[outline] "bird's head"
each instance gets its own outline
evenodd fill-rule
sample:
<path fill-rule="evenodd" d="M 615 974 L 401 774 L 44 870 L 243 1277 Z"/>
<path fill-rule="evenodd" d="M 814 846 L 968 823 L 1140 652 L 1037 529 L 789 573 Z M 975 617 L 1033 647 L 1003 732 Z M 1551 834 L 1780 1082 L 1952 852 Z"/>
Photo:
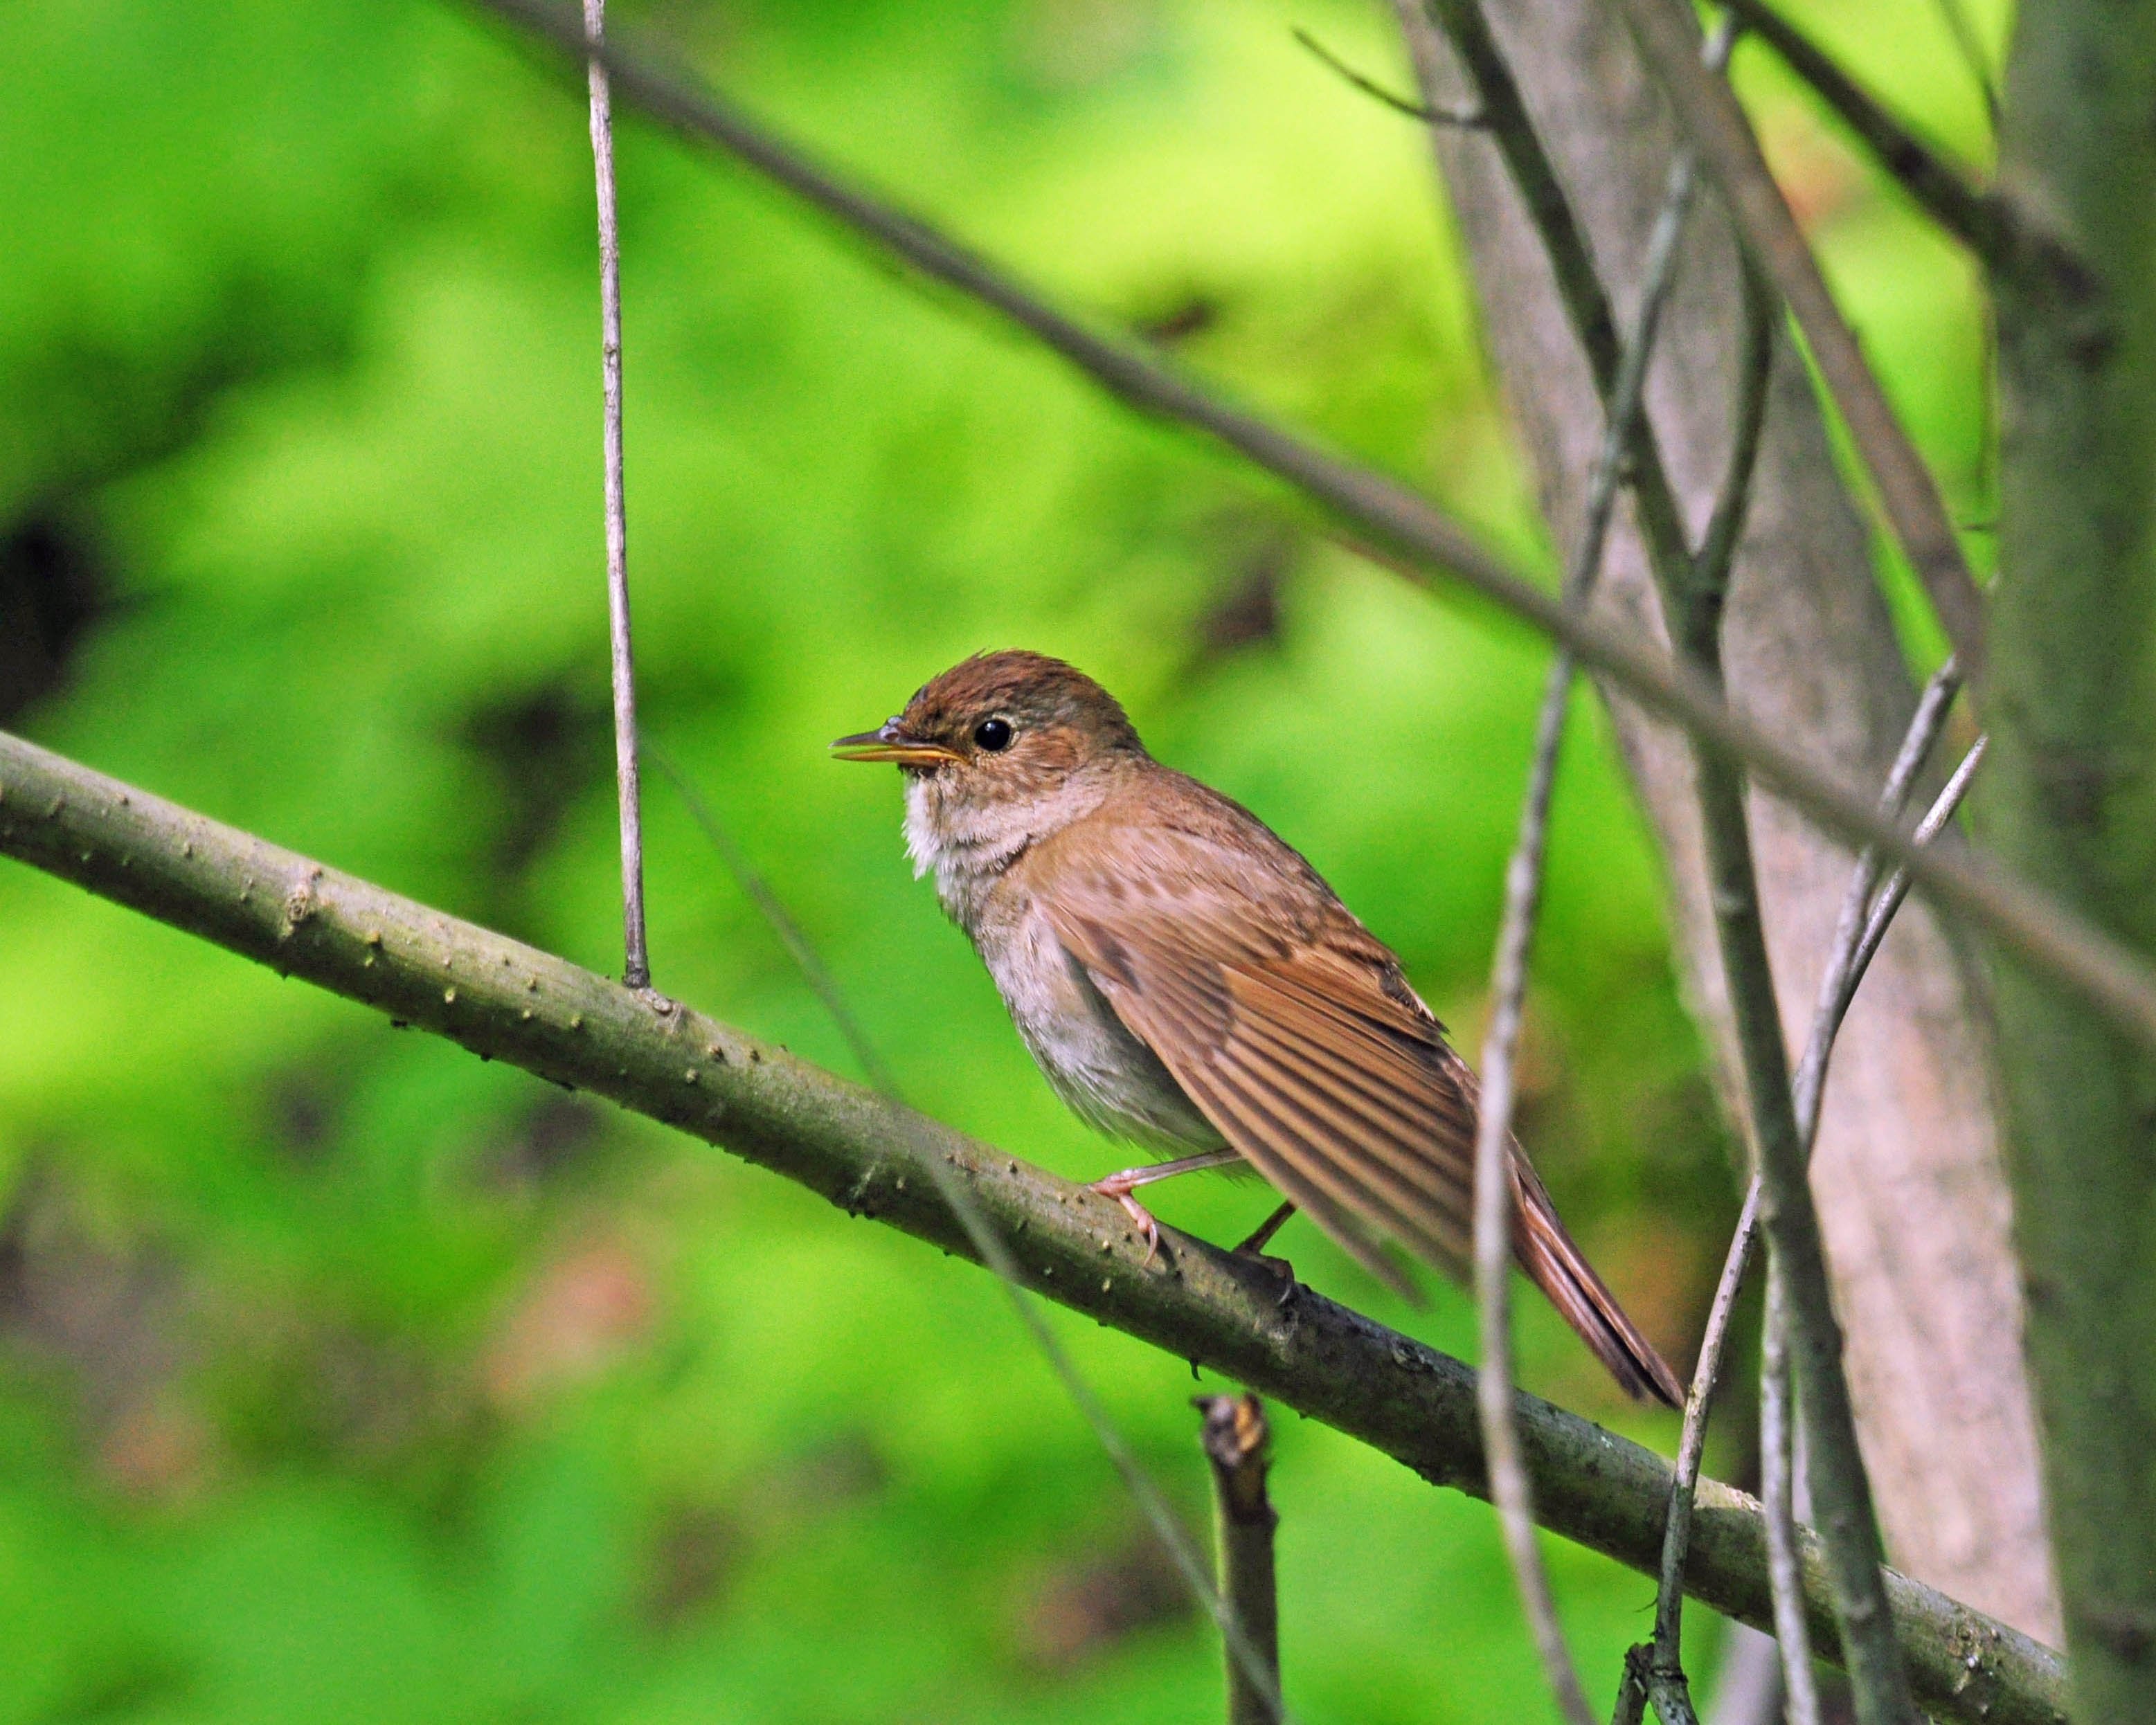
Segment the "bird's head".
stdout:
<path fill-rule="evenodd" d="M 840 759 L 896 763 L 906 778 L 907 845 L 920 871 L 935 870 L 947 904 L 956 903 L 954 882 L 992 877 L 1033 845 L 1100 806 L 1122 769 L 1150 759 L 1122 706 L 1104 688 L 1066 663 L 1029 651 L 1009 650 L 977 655 L 925 684 L 901 712 L 877 729 L 839 739 L 831 746 Z"/>
<path fill-rule="evenodd" d="M 877 729 L 838 739 L 831 747 L 842 760 L 894 762 L 911 777 L 932 779 L 944 794 L 970 803 L 1028 799 L 1053 792 L 1074 774 L 1104 764 L 1145 757 L 1143 748 L 1121 705 L 1101 685 L 1064 661 L 1028 651 L 1004 650 L 970 657 L 922 685 L 901 711 Z"/>

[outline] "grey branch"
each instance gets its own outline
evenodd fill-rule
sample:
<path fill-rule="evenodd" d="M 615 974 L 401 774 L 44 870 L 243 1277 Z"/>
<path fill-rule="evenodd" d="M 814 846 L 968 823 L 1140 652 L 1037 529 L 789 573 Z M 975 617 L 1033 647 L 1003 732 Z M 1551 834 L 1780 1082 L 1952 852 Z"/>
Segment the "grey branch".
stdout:
<path fill-rule="evenodd" d="M 1507 875 L 1506 897 L 1493 966 L 1491 1017 L 1482 1049 L 1481 1104 L 1475 1157 L 1474 1269 L 1481 1342 L 1480 1411 L 1495 1503 L 1524 1610 L 1559 1709 L 1578 1725 L 1589 1725 L 1593 1717 L 1567 1649 L 1533 1532 L 1531 1495 L 1512 1421 L 1509 1295 L 1512 1209 L 1509 1157 L 1515 1094 L 1514 1061 L 1545 870 L 1549 813 L 1575 666 L 1571 654 L 1561 649 L 1549 669 L 1538 716 L 1530 777 Z M 1650 244 L 1640 307 L 1616 375 L 1604 431 L 1590 484 L 1586 520 L 1567 572 L 1564 592 L 1568 605 L 1583 610 L 1600 572 L 1612 510 L 1642 409 L 1648 362 L 1674 280 L 1677 245 L 1693 193 L 1693 164 L 1681 155 L 1672 164 Z M 1726 60 L 1732 37 L 1726 26 L 1710 46 L 1709 54 Z"/>
<path fill-rule="evenodd" d="M 1778 1277 L 1770 1280 L 1763 1316 L 1760 1420 L 1763 1507 L 1767 1517 L 1770 1568 L 1792 1725 L 1810 1725 L 1820 1715 L 1804 1634 L 1800 1591 L 1796 1575 L 1794 1466 L 1802 1448 L 1794 1430 L 1789 1289 Z M 1817 1133 L 1825 1079 L 1836 1037 L 1866 973 L 1907 892 L 1900 871 L 1868 906 L 1881 865 L 1875 852 L 1861 855 L 1844 906 L 1810 1031 L 1793 1087 L 1797 1127 L 1807 1164 Z M 1960 685 L 1958 669 L 1951 659 L 1928 684 L 1889 778 L 1882 805 L 1897 814 Z M 1916 829 L 1916 843 L 1928 845 L 1952 817 L 1985 752 L 1986 740 L 1979 737 Z"/>
<path fill-rule="evenodd" d="M 1664 1547 L 1656 1635 L 1658 1659 L 1674 1660 L 1680 1627 L 1679 1589 L 1690 1525 L 1690 1497 L 1703 1454 L 1707 1414 L 1719 1378 L 1729 1318 L 1754 1249 L 1760 1192 L 1756 1177 L 1750 1183 L 1713 1299 L 1687 1403 Z M 1892 882 L 1873 903 L 1880 866 L 1875 852 L 1861 855 L 1845 896 L 1794 1090 L 1794 1106 L 1807 1152 L 1816 1133 L 1824 1080 L 1834 1040 L 1902 896 Z M 1786 1330 L 1768 1322 L 1763 1400 L 1763 1450 L 1779 1447 L 1766 1465 L 1770 1572 L 1776 1580 L 1775 1616 L 1794 1725 L 1803 1725 L 1818 1717 L 1789 1507 L 1786 1371 L 1779 1373 L 1774 1355 L 1786 1353 Z M 1961 686 L 1958 668 L 1951 659 L 1927 684 L 1881 794 L 1881 813 L 1897 817 Z M 1928 844 L 1957 807 L 1982 751 L 1981 742 L 1956 771 L 1916 831 L 1917 842 Z"/>
<path fill-rule="evenodd" d="M 1892 1622 L 1880 1562 L 1880 1538 L 1841 1360 L 1842 1343 L 1816 1211 L 1807 1178 L 1809 1141 L 1798 1120 L 1753 865 L 1742 777 L 1724 761 L 1702 759 L 1698 776 L 1709 888 L 1742 1065 L 1761 1219 L 1772 1252 L 1770 1288 L 1785 1295 L 1793 1322 L 1792 1347 L 1804 1373 L 1803 1414 L 1813 1501 L 1821 1520 L 1832 1598 L 1845 1648 L 1858 1725 L 1914 1725 L 1915 1708 Z M 1681 632 L 1691 655 L 1719 679 L 1722 572 L 1704 567 Z M 1752 388 L 1763 403 L 1763 383 Z"/>
<path fill-rule="evenodd" d="M 1788 1725 L 1820 1725 L 1822 1712 L 1812 1667 L 1810 1640 L 1802 1609 L 1803 1583 L 1795 1529 L 1794 1486 L 1798 1432 L 1793 1409 L 1786 1282 L 1770 1266 L 1763 1321 L 1759 1446 L 1762 1472 L 1762 1505 L 1765 1522 L 1775 1635 L 1779 1651 Z"/>
<path fill-rule="evenodd" d="M 1913 882 L 1933 901 L 1968 918 L 2014 957 L 2078 991 L 2138 1039 L 2156 1047 L 2156 978 L 2144 961 L 2044 890 L 1977 856 L 1919 853 L 1856 792 L 1725 704 L 1717 689 L 1626 630 L 1594 616 L 1579 616 L 1404 485 L 1333 456 L 1209 389 L 1144 350 L 1072 316 L 926 223 L 844 181 L 727 103 L 612 40 L 596 49 L 620 93 L 688 137 L 718 147 L 915 270 L 991 308 L 1070 362 L 1128 405 L 1198 429 L 1294 488 L 1381 552 L 1396 554 L 1417 571 L 1443 572 L 1572 649 L 1583 666 L 1603 674 L 1653 715 L 1681 727 L 1707 749 L 1743 762 L 1755 778 L 1838 839 L 1910 862 Z M 545 0 L 474 0 L 583 58 L 581 25 Z"/>
<path fill-rule="evenodd" d="M 612 691 L 615 737 L 624 931 L 624 983 L 634 988 L 648 988 L 650 980 L 644 910 L 639 783 L 632 638 L 627 574 L 623 424 L 622 337 L 618 219 L 608 69 L 601 56 L 593 52 L 588 61 L 589 125 L 595 171 L 602 304 L 604 500 Z M 583 0 L 587 44 L 594 49 L 603 42 L 604 0 Z"/>
<path fill-rule="evenodd" d="M 1482 115 L 1475 111 L 1454 111 L 1410 100 L 1389 90 L 1342 60 L 1307 30 L 1298 27 L 1292 31 L 1295 40 L 1317 59 L 1353 87 L 1398 113 L 1426 124 L 1475 128 L 1485 123 Z"/>
<path fill-rule="evenodd" d="M 1389 1455 L 1433 1483 L 1486 1494 L 1472 1371 L 1306 1288 L 1285 1308 L 1271 1271 L 1168 1230 L 1152 1266 L 1116 1205 L 679 1004 L 660 1000 L 196 814 L 0 733 L 0 850 L 119 903 L 556 1083 L 588 1090 L 796 1180 L 836 1204 L 969 1259 L 976 1251 L 930 1171 L 937 1162 L 954 1173 L 1015 1253 L 1020 1275 L 1036 1291 L 1183 1358 L 1194 1359 Z M 1650 1574 L 1658 1563 L 1671 1469 L 1648 1450 L 1524 1394 L 1516 1409 L 1542 1526 Z M 1935 1714 L 1990 1725 L 2063 1725 L 2066 1683 L 2059 1656 L 2027 1636 L 1890 1571 L 1892 1615 L 1921 1699 Z M 1755 1502 L 1710 1481 L 1699 1489 L 1686 1584 L 1693 1597 L 1740 1620 L 1763 1626 L 1770 1611 L 1762 1521 Z M 1806 1604 L 1823 1657 L 1839 1656 L 1816 1543 L 1804 1538 Z"/>
<path fill-rule="evenodd" d="M 1219 1588 L 1261 1657 L 1270 1684 L 1264 1689 L 1251 1682 L 1236 1660 L 1226 1661 L 1227 1725 L 1273 1725 L 1279 1717 L 1272 1698 L 1280 1690 L 1274 1534 L 1278 1519 L 1267 1493 L 1269 1433 L 1260 1402 L 1255 1395 L 1196 1397 L 1193 1402 L 1204 1415 L 1201 1439 L 1214 1480 Z"/>
<path fill-rule="evenodd" d="M 1965 665 L 1981 665 L 1983 604 L 1932 475 L 1898 422 L 1852 331 L 1836 306 L 1806 241 L 1764 162 L 1757 139 L 1726 80 L 1700 65 L 1696 23 L 1682 0 L 1615 0 L 1694 146 L 1722 194 L 1747 246 L 1790 307 L 1874 483 L 1894 535 L 1925 587 L 1946 634 Z"/>

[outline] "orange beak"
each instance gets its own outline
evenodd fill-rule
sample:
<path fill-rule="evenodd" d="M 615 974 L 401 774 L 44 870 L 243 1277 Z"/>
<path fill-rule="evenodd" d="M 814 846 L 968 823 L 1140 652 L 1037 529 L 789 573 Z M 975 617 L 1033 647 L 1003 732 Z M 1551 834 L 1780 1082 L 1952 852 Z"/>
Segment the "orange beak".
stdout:
<path fill-rule="evenodd" d="M 841 737 L 829 745 L 837 759 L 871 762 L 886 762 L 909 767 L 932 767 L 959 759 L 952 750 L 910 737 L 895 717 L 876 730 Z"/>

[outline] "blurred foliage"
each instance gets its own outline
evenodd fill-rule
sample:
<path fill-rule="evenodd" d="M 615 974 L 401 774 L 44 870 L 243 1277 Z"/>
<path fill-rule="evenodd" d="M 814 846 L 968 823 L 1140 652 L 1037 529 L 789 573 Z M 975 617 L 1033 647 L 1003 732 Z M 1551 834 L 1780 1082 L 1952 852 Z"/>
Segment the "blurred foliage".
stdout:
<path fill-rule="evenodd" d="M 1216 1708 L 1217 1659 L 1091 1440 L 982 1276 L 752 1172 L 9 867 L 0 894 L 0 1720 L 1190 1720 Z M 600 530 L 590 173 L 578 82 L 490 24 L 413 0 L 15 0 L 0 18 L 12 99 L 0 109 L 0 723 L 300 850 L 605 968 L 618 953 Z M 1071 656 L 1122 693 L 1157 751 L 1255 806 L 1325 870 L 1472 1043 L 1542 653 L 1478 606 L 1421 597 L 1327 545 L 1291 501 L 1173 432 L 1138 423 L 971 311 L 911 286 L 757 186 L 629 121 L 622 139 L 633 575 L 646 721 L 808 928 L 916 1105 L 1076 1175 L 1116 1165 L 1034 1076 L 975 961 L 903 865 L 891 776 L 829 765 L 822 749 L 968 650 L 1023 644 Z M 1260 403 L 1414 481 L 1529 557 L 1540 544 L 1415 128 L 1347 89 L 1292 44 L 1298 23 L 1375 70 L 1398 64 L 1379 13 L 1332 0 L 870 0 L 787 6 L 659 0 L 639 12 L 752 102 L 1076 300 L 1150 332 Z M 1685 1358 L 1732 1209 L 1727 1149 L 1669 973 L 1654 858 L 1586 702 L 1561 787 L 1523 1129 L 1575 1226 L 1650 1331 Z M 1276 1420 L 1287 1685 L 1306 1718 L 1463 1722 L 1543 1705 L 1486 1514 L 1317 1427 Z M 1966 511 L 1982 514 L 1981 321 L 1966 263 L 1920 233 L 1769 65 L 1743 78 L 1895 393 Z M 661 778 L 647 781 L 653 945 L 662 987 L 846 1070 L 844 1045 Z M 1185 1367 L 1058 1317 L 1118 1420 L 1194 1517 L 1204 1495 Z M 1928 6 L 1827 26 L 1863 70 L 1974 155 L 1983 116 Z M 1553 1553 L 1578 1647 L 1598 1686 L 1647 1622 L 1648 1584 L 1569 1548 Z M 1675 1423 L 1626 1408 L 1539 1304 L 1522 1316 L 1527 1380 L 1655 1442 Z M 1472 1341 L 1464 1296 L 1404 1310 L 1297 1224 L 1281 1240 L 1303 1276 L 1459 1353 Z M 1170 1220 L 1230 1238 L 1264 1212 L 1251 1187 L 1194 1182 L 1160 1200 Z"/>

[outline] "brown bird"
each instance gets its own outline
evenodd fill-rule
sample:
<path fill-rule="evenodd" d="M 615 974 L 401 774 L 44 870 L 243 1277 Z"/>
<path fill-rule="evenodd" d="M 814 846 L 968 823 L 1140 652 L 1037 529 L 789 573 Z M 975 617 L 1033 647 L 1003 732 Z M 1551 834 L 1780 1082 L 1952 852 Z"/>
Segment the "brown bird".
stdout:
<path fill-rule="evenodd" d="M 971 658 L 929 682 L 882 727 L 834 742 L 843 759 L 896 762 L 905 774 L 906 842 L 918 874 L 933 874 L 942 906 L 972 939 L 1046 1079 L 1075 1113 L 1107 1134 L 1188 1154 L 1109 1176 L 1093 1189 L 1119 1199 L 1157 1245 L 1158 1226 L 1132 1193 L 1173 1174 L 1247 1162 L 1289 1201 L 1245 1248 L 1255 1247 L 1296 1206 L 1380 1281 L 1414 1297 L 1414 1287 L 1379 1247 L 1389 1241 L 1460 1280 L 1470 1264 L 1477 1082 L 1386 947 L 1369 933 L 1303 858 L 1236 803 L 1151 758 L 1117 701 L 1069 664 L 1026 651 L 1003 651 Z M 1681 1406 L 1682 1385 L 1622 1310 L 1563 1229 L 1544 1187 L 1516 1143 L 1511 1155 L 1517 1260 L 1629 1393 Z"/>

